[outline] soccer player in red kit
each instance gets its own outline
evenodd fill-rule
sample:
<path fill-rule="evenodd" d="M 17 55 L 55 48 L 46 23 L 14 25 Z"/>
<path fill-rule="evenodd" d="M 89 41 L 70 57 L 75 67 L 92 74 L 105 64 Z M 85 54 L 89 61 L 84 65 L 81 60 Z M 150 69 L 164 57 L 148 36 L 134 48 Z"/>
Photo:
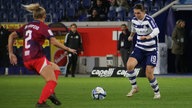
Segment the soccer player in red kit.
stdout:
<path fill-rule="evenodd" d="M 13 43 L 14 39 L 18 37 L 22 37 L 24 40 L 23 55 L 23 59 L 25 67 L 29 69 L 33 69 L 45 79 L 46 83 L 43 89 L 40 97 L 37 104 L 36 105 L 37 108 L 50 108 L 50 106 L 46 104 L 46 100 L 49 99 L 56 105 L 61 105 L 61 102 L 56 98 L 54 90 L 57 84 L 58 75 L 60 74 L 60 70 L 58 66 L 54 63 L 51 62 L 47 60 L 44 53 L 43 54 L 42 44 L 44 43 L 45 39 L 49 39 L 51 44 L 52 44 L 57 47 L 68 51 L 76 54 L 76 50 L 72 49 L 69 48 L 65 46 L 57 41 L 49 27 L 44 23 L 46 17 L 46 13 L 45 9 L 38 4 L 31 4 L 29 5 L 24 5 L 24 8 L 28 11 L 33 13 L 33 15 L 34 21 L 31 22 L 23 26 L 19 29 L 16 31 L 11 33 L 9 37 L 8 43 L 9 53 L 10 63 L 14 65 L 18 64 L 17 63 L 17 58 L 13 52 Z"/>

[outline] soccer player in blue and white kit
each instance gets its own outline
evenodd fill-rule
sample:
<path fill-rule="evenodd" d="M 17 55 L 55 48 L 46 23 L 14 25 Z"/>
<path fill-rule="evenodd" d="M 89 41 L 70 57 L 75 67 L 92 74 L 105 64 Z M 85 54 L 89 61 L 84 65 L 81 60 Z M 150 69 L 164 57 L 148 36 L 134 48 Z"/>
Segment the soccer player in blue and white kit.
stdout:
<path fill-rule="evenodd" d="M 136 4 L 134 7 L 134 13 L 135 17 L 132 20 L 131 34 L 130 35 L 128 39 L 129 40 L 133 40 L 133 36 L 136 34 L 137 34 L 137 38 L 136 42 L 135 47 L 129 59 L 128 58 L 127 67 L 128 72 L 127 74 L 131 84 L 132 85 L 132 89 L 131 90 L 127 95 L 129 97 L 133 96 L 133 94 L 138 92 L 138 88 L 136 80 L 136 74 L 134 71 L 135 66 L 145 60 L 146 72 L 146 77 L 147 77 L 152 88 L 154 92 L 154 99 L 160 99 L 161 95 L 160 94 L 159 88 L 157 80 L 154 76 L 153 72 L 157 62 L 157 50 L 158 38 L 159 30 L 153 18 L 146 14 L 145 11 L 144 6 L 140 4 Z"/>

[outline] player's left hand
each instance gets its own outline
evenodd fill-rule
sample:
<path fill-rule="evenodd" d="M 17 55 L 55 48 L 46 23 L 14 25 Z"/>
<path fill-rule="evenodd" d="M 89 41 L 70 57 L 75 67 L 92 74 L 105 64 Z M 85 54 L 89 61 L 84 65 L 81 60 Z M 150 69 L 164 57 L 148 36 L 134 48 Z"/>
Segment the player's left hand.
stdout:
<path fill-rule="evenodd" d="M 147 35 L 149 36 L 141 36 L 140 39 L 142 40 L 146 40 L 151 39 L 151 36 Z"/>
<path fill-rule="evenodd" d="M 74 54 L 77 54 L 77 51 L 74 49 L 69 48 L 68 51 Z"/>
<path fill-rule="evenodd" d="M 16 65 L 17 63 L 17 58 L 15 54 L 11 53 L 9 55 L 10 62 L 12 65 Z"/>

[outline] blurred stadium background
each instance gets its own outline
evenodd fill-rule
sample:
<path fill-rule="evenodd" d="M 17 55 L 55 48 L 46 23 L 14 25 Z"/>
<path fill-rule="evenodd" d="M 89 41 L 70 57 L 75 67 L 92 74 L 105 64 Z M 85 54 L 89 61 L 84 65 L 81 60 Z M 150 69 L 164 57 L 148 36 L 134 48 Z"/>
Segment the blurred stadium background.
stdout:
<path fill-rule="evenodd" d="M 102 8 L 106 9 L 105 13 L 100 14 L 101 21 L 89 21 L 89 17 L 91 16 L 91 10 L 96 6 L 96 0 L 0 0 L 0 23 L 2 26 L 10 31 L 13 31 L 17 29 L 27 22 L 32 21 L 32 15 L 23 9 L 22 8 L 21 4 L 39 3 L 45 8 L 47 12 L 47 16 L 46 21 L 52 29 L 57 39 L 62 43 L 70 25 L 75 22 L 78 26 L 78 30 L 82 36 L 83 40 L 84 50 L 85 50 L 84 55 L 80 55 L 78 63 L 77 73 L 84 74 L 89 74 L 94 73 L 97 77 L 101 71 L 93 71 L 93 69 L 106 71 L 115 70 L 123 70 L 118 74 L 124 75 L 123 63 L 122 62 L 119 54 L 117 54 L 117 43 L 118 35 L 120 32 L 120 25 L 124 23 L 130 27 L 130 21 L 133 16 L 133 8 L 134 4 L 141 3 L 145 6 L 148 14 L 153 16 L 160 29 L 159 40 L 160 43 L 159 48 L 159 58 L 158 65 L 155 71 L 155 74 L 164 74 L 175 73 L 174 64 L 174 56 L 171 52 L 170 45 L 171 47 L 171 34 L 173 29 L 175 25 L 176 20 L 181 19 L 186 20 L 186 28 L 185 47 L 184 56 L 186 72 L 184 73 L 191 74 L 192 70 L 191 64 L 192 58 L 192 49 L 191 51 L 192 37 L 191 27 L 192 23 L 192 13 L 191 15 L 192 7 L 192 0 L 125 0 L 127 5 L 126 6 L 122 5 L 121 6 L 117 5 L 114 6 L 110 4 L 112 0 L 103 0 L 103 4 Z M 15 53 L 16 53 L 19 59 L 19 64 L 16 66 L 11 66 L 9 63 L 8 57 L 2 57 L 1 61 L 0 70 L 0 75 L 7 74 L 13 75 L 26 74 L 37 74 L 29 71 L 23 67 L 21 56 L 22 45 L 23 41 L 21 39 L 17 39 L 14 46 Z M 47 58 L 61 66 L 63 73 L 65 73 L 66 57 L 64 54 L 64 52 L 50 45 L 48 39 L 43 45 Z M 1 38 L 1 43 L 8 40 L 5 38 Z M 3 51 L 0 53 L 4 53 L 7 51 Z"/>
<path fill-rule="evenodd" d="M 191 100 L 192 95 L 191 78 L 192 68 L 191 64 L 192 58 L 192 13 L 192 0 L 125 0 L 128 7 L 126 8 L 122 6 L 111 6 L 111 0 L 103 0 L 104 7 L 107 9 L 106 13 L 101 15 L 101 21 L 89 21 L 89 17 L 91 16 L 91 9 L 95 6 L 96 0 L 0 0 L 0 25 L 7 29 L 10 32 L 17 29 L 27 22 L 32 20 L 32 15 L 21 8 L 21 4 L 40 3 L 47 11 L 47 16 L 46 23 L 50 26 L 58 40 L 63 43 L 70 24 L 75 23 L 78 25 L 78 30 L 82 36 L 84 48 L 84 54 L 79 56 L 77 72 L 78 73 L 77 78 L 65 78 L 61 75 L 56 90 L 58 98 L 62 101 L 63 105 L 59 108 L 110 108 L 125 108 L 129 107 L 134 108 L 182 108 L 191 108 L 192 105 Z M 152 91 L 146 78 L 138 78 L 138 84 L 140 88 L 140 92 L 130 99 L 125 96 L 131 86 L 126 78 L 115 78 L 118 77 L 123 77 L 127 71 L 124 68 L 119 54 L 117 54 L 117 43 L 118 35 L 120 32 L 120 24 L 126 23 L 130 29 L 130 21 L 133 16 L 132 8 L 135 3 L 143 3 L 147 10 L 147 13 L 153 16 L 160 30 L 159 39 L 160 44 L 159 47 L 158 64 L 155 70 L 160 86 L 162 98 L 156 102 L 152 98 Z M 36 73 L 28 70 L 23 66 L 21 55 L 23 43 L 23 39 L 17 39 L 14 44 L 14 51 L 17 55 L 19 63 L 15 66 L 10 65 L 7 50 L 7 36 L 1 36 L 0 41 L 0 108 L 33 108 L 37 100 L 44 81 L 40 76 L 36 76 Z M 177 19 L 182 19 L 186 21 L 186 31 L 184 57 L 186 71 L 185 71 L 182 76 L 175 74 L 174 62 L 175 58 L 171 51 L 171 35 Z M 58 64 L 61 68 L 64 75 L 67 61 L 64 51 L 58 49 L 50 45 L 48 40 L 46 40 L 43 46 L 45 52 L 48 59 Z M 91 90 L 97 86 L 102 86 L 107 92 L 107 96 L 105 100 L 101 101 L 94 101 L 91 97 Z M 90 78 L 90 76 L 97 77 L 116 77 L 114 78 Z M 49 101 L 47 102 L 53 107 L 55 107 Z"/>

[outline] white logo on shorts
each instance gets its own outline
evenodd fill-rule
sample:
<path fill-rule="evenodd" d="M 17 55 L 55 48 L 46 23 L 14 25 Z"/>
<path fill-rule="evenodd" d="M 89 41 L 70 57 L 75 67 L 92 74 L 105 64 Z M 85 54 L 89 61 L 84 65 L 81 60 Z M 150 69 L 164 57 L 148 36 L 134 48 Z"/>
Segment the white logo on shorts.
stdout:
<path fill-rule="evenodd" d="M 130 53 L 133 54 L 135 52 L 133 51 Z"/>

